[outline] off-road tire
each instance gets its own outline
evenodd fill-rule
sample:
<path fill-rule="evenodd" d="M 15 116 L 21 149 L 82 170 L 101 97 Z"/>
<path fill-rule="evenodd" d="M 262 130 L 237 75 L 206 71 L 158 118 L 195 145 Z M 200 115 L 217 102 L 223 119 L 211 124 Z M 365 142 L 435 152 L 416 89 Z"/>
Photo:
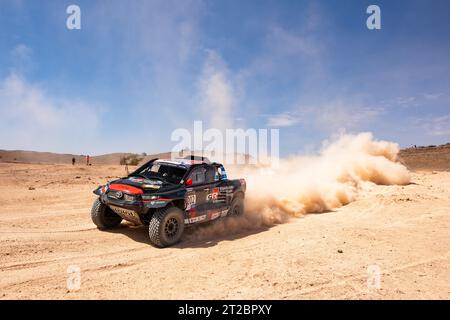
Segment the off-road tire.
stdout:
<path fill-rule="evenodd" d="M 149 235 L 152 245 L 156 247 L 161 248 L 173 245 L 179 242 L 184 230 L 184 216 L 182 210 L 174 206 L 170 206 L 158 210 L 154 213 L 150 221 L 149 226 Z"/>
<path fill-rule="evenodd" d="M 232 201 L 228 214 L 228 216 L 239 216 L 243 214 L 245 209 L 243 196 L 239 195 L 236 195 L 234 199 Z"/>
<path fill-rule="evenodd" d="M 97 198 L 94 202 L 91 211 L 91 218 L 94 224 L 100 229 L 107 229 L 112 228 L 117 226 L 122 222 L 122 218 L 114 212 L 107 206 L 104 204 Z"/>

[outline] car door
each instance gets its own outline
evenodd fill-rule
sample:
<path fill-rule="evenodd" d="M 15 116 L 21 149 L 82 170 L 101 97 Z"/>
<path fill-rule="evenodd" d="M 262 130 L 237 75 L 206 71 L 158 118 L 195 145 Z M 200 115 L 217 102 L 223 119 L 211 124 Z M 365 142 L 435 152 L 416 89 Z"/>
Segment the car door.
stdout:
<path fill-rule="evenodd" d="M 216 167 L 212 165 L 206 165 L 206 175 L 205 179 L 206 181 L 205 185 L 206 199 L 206 204 L 205 206 L 208 213 L 207 220 L 213 220 L 219 217 L 227 208 L 227 196 L 225 190 L 221 186 L 222 182 L 219 175 L 218 171 Z"/>
<path fill-rule="evenodd" d="M 225 170 L 222 164 L 215 167 L 215 177 L 216 185 L 219 189 L 219 193 L 220 205 L 221 215 L 226 215 L 231 204 L 234 192 L 234 186 L 229 181 Z"/>
<path fill-rule="evenodd" d="M 187 188 L 186 199 L 186 209 L 188 216 L 189 223 L 193 223 L 200 222 L 207 220 L 207 206 L 206 196 L 209 189 L 206 180 L 206 168 L 203 166 L 199 166 L 192 169 L 187 179 L 187 180 L 191 179 L 192 183 L 191 187 Z"/>

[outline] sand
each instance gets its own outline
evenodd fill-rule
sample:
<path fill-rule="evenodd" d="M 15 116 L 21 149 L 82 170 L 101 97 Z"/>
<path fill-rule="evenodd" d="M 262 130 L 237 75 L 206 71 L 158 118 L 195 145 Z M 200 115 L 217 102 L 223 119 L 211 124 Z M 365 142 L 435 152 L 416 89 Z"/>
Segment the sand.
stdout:
<path fill-rule="evenodd" d="M 97 185 L 113 178 L 124 175 L 123 166 L 84 166 L 0 163 L 0 299 L 222 299 L 425 299 L 450 299 L 450 172 L 416 172 L 412 174 L 412 184 L 404 186 L 373 186 L 360 193 L 357 200 L 334 211 L 321 214 L 309 214 L 284 224 L 196 240 L 195 230 L 190 230 L 179 245 L 164 249 L 156 249 L 150 245 L 145 227 L 134 227 L 124 223 L 119 229 L 107 232 L 97 230 L 90 219 L 90 207 L 95 197 L 91 192 Z M 81 284 L 78 290 L 69 290 L 67 285 L 68 269 L 72 266 L 80 268 Z"/>

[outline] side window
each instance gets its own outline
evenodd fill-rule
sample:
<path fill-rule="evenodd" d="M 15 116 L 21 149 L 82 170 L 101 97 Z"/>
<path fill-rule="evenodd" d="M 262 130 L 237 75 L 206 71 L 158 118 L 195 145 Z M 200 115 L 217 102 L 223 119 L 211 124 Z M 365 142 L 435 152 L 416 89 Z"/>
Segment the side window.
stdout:
<path fill-rule="evenodd" d="M 193 185 L 204 184 L 206 180 L 206 169 L 203 167 L 199 167 L 194 169 L 193 169 L 189 176 L 190 179 L 192 179 L 192 183 Z"/>
<path fill-rule="evenodd" d="M 212 183 L 217 180 L 215 178 L 216 174 L 216 170 L 215 167 L 211 166 L 207 166 L 206 169 L 206 183 Z"/>

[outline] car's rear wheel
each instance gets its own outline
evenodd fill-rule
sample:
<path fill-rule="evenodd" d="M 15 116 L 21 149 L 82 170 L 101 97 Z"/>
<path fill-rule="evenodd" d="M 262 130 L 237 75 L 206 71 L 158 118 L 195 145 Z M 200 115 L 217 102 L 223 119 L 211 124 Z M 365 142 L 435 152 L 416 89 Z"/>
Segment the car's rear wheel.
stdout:
<path fill-rule="evenodd" d="M 114 212 L 107 206 L 104 204 L 97 198 L 94 202 L 91 211 L 91 216 L 92 220 L 96 226 L 100 229 L 105 229 L 112 228 L 117 226 L 122 222 L 122 218 Z"/>
<path fill-rule="evenodd" d="M 170 246 L 180 241 L 182 235 L 184 230 L 184 218 L 182 210 L 176 207 L 172 206 L 157 210 L 152 217 L 149 224 L 149 235 L 151 243 L 155 246 L 161 248 L 165 247 Z"/>
<path fill-rule="evenodd" d="M 244 206 L 244 199 L 241 195 L 237 195 L 232 201 L 228 214 L 228 216 L 238 216 L 243 214 L 244 212 L 245 207 Z"/>

